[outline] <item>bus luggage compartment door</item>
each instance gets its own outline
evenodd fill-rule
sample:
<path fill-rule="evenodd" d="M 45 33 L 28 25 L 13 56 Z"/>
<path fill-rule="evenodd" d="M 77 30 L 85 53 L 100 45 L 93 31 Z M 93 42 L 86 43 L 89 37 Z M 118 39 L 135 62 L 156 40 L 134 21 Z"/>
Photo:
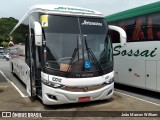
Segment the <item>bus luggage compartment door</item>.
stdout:
<path fill-rule="evenodd" d="M 155 61 L 146 61 L 146 89 L 152 90 L 156 91 L 156 70 L 157 62 Z"/>
<path fill-rule="evenodd" d="M 145 62 L 144 60 L 130 59 L 119 59 L 118 64 L 118 82 L 128 85 L 142 88 L 145 88 Z"/>

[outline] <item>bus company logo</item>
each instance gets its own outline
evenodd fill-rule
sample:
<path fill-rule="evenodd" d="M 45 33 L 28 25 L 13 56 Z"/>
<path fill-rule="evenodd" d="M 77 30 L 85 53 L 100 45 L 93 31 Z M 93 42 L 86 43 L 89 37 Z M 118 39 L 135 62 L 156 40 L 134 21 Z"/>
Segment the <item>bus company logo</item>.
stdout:
<path fill-rule="evenodd" d="M 85 21 L 81 24 L 84 25 L 97 26 L 102 26 L 102 23 L 97 22 L 93 22 L 85 20 L 83 20 Z"/>
<path fill-rule="evenodd" d="M 88 92 L 89 91 L 88 87 L 83 87 L 85 88 L 82 88 L 84 92 Z"/>
<path fill-rule="evenodd" d="M 115 46 L 113 50 L 114 50 L 114 54 L 112 55 L 117 56 L 119 56 L 117 55 L 132 57 L 130 56 L 139 57 L 154 57 L 158 54 L 156 54 L 157 50 L 157 48 L 152 49 L 154 50 L 149 50 L 145 49 L 147 50 L 142 50 L 142 51 L 138 49 L 136 50 L 131 49 L 129 50 L 121 50 L 122 47 L 119 45 L 117 46 Z"/>
<path fill-rule="evenodd" d="M 62 79 L 60 78 L 52 77 L 52 81 L 56 82 L 61 83 Z"/>

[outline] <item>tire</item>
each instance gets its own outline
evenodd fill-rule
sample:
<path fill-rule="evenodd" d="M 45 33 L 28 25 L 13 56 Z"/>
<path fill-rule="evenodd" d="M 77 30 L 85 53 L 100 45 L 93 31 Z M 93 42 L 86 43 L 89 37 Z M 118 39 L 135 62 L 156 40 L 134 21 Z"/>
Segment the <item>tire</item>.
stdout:
<path fill-rule="evenodd" d="M 14 70 L 13 63 L 11 63 L 11 72 L 14 77 L 15 75 Z"/>

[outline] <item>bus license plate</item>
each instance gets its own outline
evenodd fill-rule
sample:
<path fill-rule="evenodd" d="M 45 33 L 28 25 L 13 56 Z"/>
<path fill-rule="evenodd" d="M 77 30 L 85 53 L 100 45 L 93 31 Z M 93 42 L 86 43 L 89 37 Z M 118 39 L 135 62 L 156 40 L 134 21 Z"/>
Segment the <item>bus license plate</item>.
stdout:
<path fill-rule="evenodd" d="M 78 100 L 78 102 L 86 102 L 90 101 L 90 97 L 79 97 Z"/>

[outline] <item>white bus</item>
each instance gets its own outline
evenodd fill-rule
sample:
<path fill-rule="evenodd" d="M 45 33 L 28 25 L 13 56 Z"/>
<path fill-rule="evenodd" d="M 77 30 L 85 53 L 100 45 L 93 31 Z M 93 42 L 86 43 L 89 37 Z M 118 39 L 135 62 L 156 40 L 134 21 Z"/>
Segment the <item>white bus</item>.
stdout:
<path fill-rule="evenodd" d="M 127 36 L 127 44 L 125 47 L 121 47 L 119 43 L 118 34 L 114 32 L 110 33 L 114 36 L 113 39 L 114 60 L 115 66 L 114 65 L 115 74 L 115 82 L 118 83 L 127 85 L 144 89 L 153 91 L 160 92 L 160 8 L 160 2 L 156 2 L 151 4 L 135 8 L 117 13 L 106 17 L 106 19 L 109 25 L 116 25 L 123 28 L 126 32 Z"/>
<path fill-rule="evenodd" d="M 83 8 L 69 6 L 59 5 L 36 5 L 31 8 L 19 22 L 14 28 L 11 32 L 10 35 L 13 40 L 14 45 L 18 47 L 18 56 L 11 59 L 11 67 L 12 73 L 16 74 L 24 83 L 26 86 L 27 91 L 30 97 L 33 98 L 37 96 L 41 98 L 44 104 L 50 105 L 70 103 L 92 101 L 106 99 L 110 98 L 112 96 L 114 89 L 114 79 L 112 47 L 111 41 L 108 32 L 109 28 L 117 31 L 121 34 L 122 46 L 126 43 L 126 38 L 124 30 L 114 26 L 108 26 L 103 15 L 99 12 Z"/>

